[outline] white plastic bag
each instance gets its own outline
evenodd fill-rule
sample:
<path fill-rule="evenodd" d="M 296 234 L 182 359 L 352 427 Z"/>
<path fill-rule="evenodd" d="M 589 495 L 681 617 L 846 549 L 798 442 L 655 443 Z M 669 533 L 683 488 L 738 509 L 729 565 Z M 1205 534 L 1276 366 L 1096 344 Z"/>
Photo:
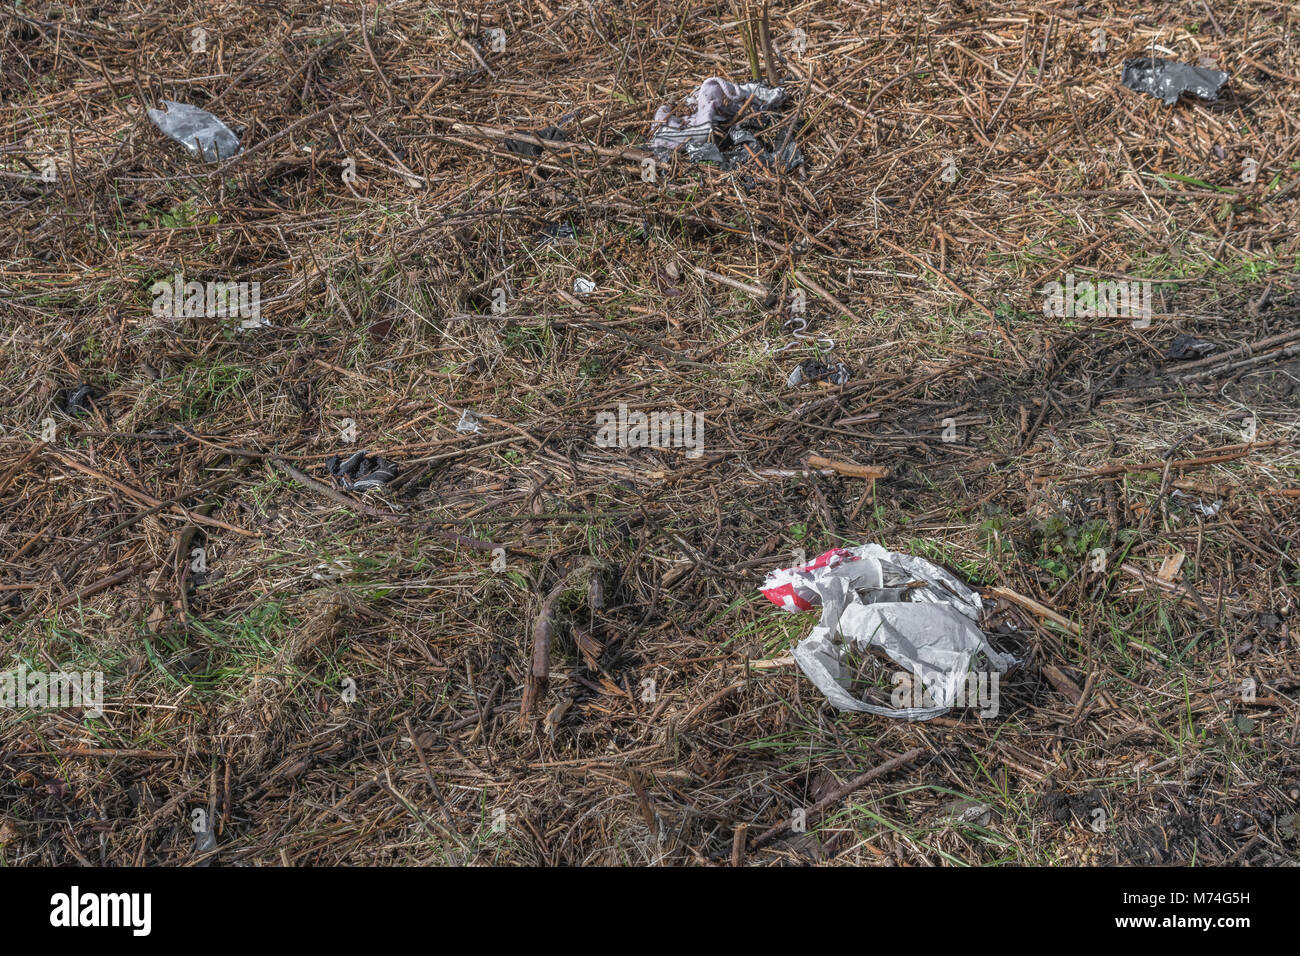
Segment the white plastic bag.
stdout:
<path fill-rule="evenodd" d="M 761 590 L 774 603 L 792 612 L 822 608 L 820 621 L 792 652 L 796 663 L 836 708 L 921 721 L 946 713 L 966 690 L 973 663 L 980 657 L 996 672 L 1006 672 L 1017 660 L 994 651 L 977 625 L 983 607 L 979 595 L 946 571 L 920 558 L 890 551 L 870 543 L 861 547 L 828 551 L 807 565 L 778 570 L 769 574 Z M 918 680 L 935 706 L 881 707 L 851 696 L 844 658 L 852 651 L 865 654 L 872 646 L 880 649 Z"/>

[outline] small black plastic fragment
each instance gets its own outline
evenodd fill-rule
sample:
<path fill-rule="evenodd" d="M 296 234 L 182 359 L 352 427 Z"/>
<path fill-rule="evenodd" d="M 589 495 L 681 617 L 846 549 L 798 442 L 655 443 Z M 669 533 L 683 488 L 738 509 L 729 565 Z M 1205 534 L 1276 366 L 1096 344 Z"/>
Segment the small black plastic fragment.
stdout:
<path fill-rule="evenodd" d="M 539 233 L 537 239 L 541 242 L 576 239 L 578 234 L 577 230 L 568 222 L 558 222 L 545 225 Z"/>
<path fill-rule="evenodd" d="M 65 410 L 68 415 L 76 416 L 89 413 L 91 409 L 90 402 L 99 395 L 99 391 L 89 384 L 83 383 L 70 393 L 65 404 Z"/>
<path fill-rule="evenodd" d="M 331 456 L 325 463 L 325 468 L 343 490 L 363 492 L 376 488 L 392 480 L 397 476 L 398 468 L 396 464 L 379 456 L 368 457 L 365 451 L 360 451 L 342 461 L 339 456 Z"/>
<path fill-rule="evenodd" d="M 1181 332 L 1174 339 L 1164 357 L 1169 360 L 1183 360 L 1198 359 L 1212 354 L 1221 348 L 1217 343 L 1195 337 Z"/>
<path fill-rule="evenodd" d="M 1166 106 L 1174 105 L 1181 94 L 1187 93 L 1209 101 L 1217 100 L 1221 89 L 1229 78 L 1229 74 L 1223 71 L 1203 68 L 1159 58 L 1143 57 L 1125 61 L 1121 81 L 1124 86 L 1137 92 L 1146 93 L 1162 100 Z"/>
<path fill-rule="evenodd" d="M 543 151 L 542 147 L 536 144 L 519 140 L 507 139 L 503 143 L 508 150 L 519 155 L 534 158 L 541 156 Z M 534 136 L 540 139 L 548 141 L 565 141 L 564 131 L 557 126 L 549 126 L 539 131 L 515 130 L 515 132 Z"/>

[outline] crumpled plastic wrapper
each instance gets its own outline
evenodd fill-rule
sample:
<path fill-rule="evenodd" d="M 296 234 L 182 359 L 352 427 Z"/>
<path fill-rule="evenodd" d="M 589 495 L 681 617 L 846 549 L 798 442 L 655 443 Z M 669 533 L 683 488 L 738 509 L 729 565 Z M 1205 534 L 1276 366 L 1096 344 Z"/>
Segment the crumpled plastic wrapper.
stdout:
<path fill-rule="evenodd" d="M 1170 360 L 1182 360 L 1197 359 L 1209 356 L 1221 348 L 1218 344 L 1208 340 L 1200 339 L 1184 333 L 1179 333 L 1172 342 L 1164 357 Z"/>
<path fill-rule="evenodd" d="M 88 413 L 90 409 L 89 402 L 94 400 L 99 394 L 98 390 L 90 384 L 83 383 L 70 393 L 65 404 L 65 410 L 69 415 L 76 416 Z"/>
<path fill-rule="evenodd" d="M 1220 498 L 1207 504 L 1202 498 L 1190 496 L 1177 489 L 1171 493 L 1171 497 L 1179 499 L 1191 510 L 1208 518 L 1217 517 L 1223 506 L 1223 502 Z"/>
<path fill-rule="evenodd" d="M 843 363 L 837 363 L 831 366 L 816 359 L 810 358 L 795 366 L 787 378 L 787 387 L 797 387 L 804 384 L 824 381 L 837 386 L 846 384 L 851 379 L 851 370 Z"/>
<path fill-rule="evenodd" d="M 536 237 L 538 242 L 543 243 L 561 240 L 569 240 L 576 239 L 578 235 L 577 229 L 569 222 L 558 222 L 546 224 Z"/>
<path fill-rule="evenodd" d="M 475 412 L 465 408 L 457 425 L 456 434 L 478 434 L 481 430 L 481 420 L 479 415 Z"/>
<path fill-rule="evenodd" d="M 388 460 L 378 456 L 368 457 L 365 451 L 360 451 L 342 461 L 339 456 L 331 456 L 325 464 L 327 470 L 343 490 L 362 492 L 379 487 L 395 478 L 398 472 L 397 465 Z"/>
<path fill-rule="evenodd" d="M 235 133 L 213 114 L 193 106 L 168 100 L 162 100 L 165 110 L 151 108 L 147 110 L 149 118 L 162 133 L 186 148 L 194 157 L 213 162 L 235 155 L 240 149 L 239 140 Z"/>
<path fill-rule="evenodd" d="M 921 558 L 889 551 L 870 543 L 858 548 L 830 550 L 809 564 L 770 572 L 761 590 L 770 601 L 792 612 L 823 608 L 819 622 L 792 652 L 800 668 L 836 708 L 916 721 L 943 715 L 954 705 L 965 688 L 972 665 L 981 657 L 994 670 L 1005 673 L 1017 660 L 994 650 L 976 624 L 983 608 L 979 595 L 945 570 Z M 882 707 L 856 698 L 850 693 L 845 659 L 850 652 L 863 653 L 877 647 L 920 681 L 935 707 Z"/>
<path fill-rule="evenodd" d="M 1208 101 L 1217 100 L 1222 87 L 1230 79 L 1229 74 L 1223 71 L 1199 67 L 1159 58 L 1144 57 L 1124 61 L 1121 84 L 1137 92 L 1146 93 L 1161 99 L 1166 106 L 1174 105 L 1181 94 L 1188 93 Z"/>
<path fill-rule="evenodd" d="M 560 142 L 565 141 L 565 132 L 562 127 L 567 117 L 561 119 L 559 123 L 536 131 L 522 130 L 517 130 L 514 132 L 525 133 L 545 141 Z M 541 157 L 544 148 L 536 144 L 521 140 L 508 139 L 503 142 L 506 149 L 519 155 L 534 158 Z"/>
<path fill-rule="evenodd" d="M 695 93 L 685 97 L 685 103 L 695 108 L 694 114 L 683 118 L 674 116 L 671 105 L 660 106 L 654 118 L 654 131 L 649 144 L 652 149 L 672 150 L 689 143 L 703 144 L 709 140 L 713 127 L 734 117 L 744 103 L 752 97 L 751 108 L 760 111 L 776 109 L 784 103 L 786 94 L 784 88 L 772 88 L 753 82 L 738 85 L 717 76 L 704 81 Z"/>
<path fill-rule="evenodd" d="M 786 89 L 754 82 L 735 84 L 718 76 L 704 81 L 696 92 L 686 97 L 684 102 L 695 111 L 686 117 L 673 116 L 673 107 L 665 104 L 657 109 L 648 148 L 662 159 L 681 147 L 692 162 L 715 162 L 727 171 L 751 161 L 792 169 L 803 163 L 803 157 L 795 145 L 792 132 L 787 129 L 779 144 L 769 148 L 754 134 L 761 133 L 767 124 L 763 114 L 778 110 L 786 103 Z M 718 143 L 713 142 L 714 130 L 736 118 L 748 102 L 747 118 L 729 128 Z"/>

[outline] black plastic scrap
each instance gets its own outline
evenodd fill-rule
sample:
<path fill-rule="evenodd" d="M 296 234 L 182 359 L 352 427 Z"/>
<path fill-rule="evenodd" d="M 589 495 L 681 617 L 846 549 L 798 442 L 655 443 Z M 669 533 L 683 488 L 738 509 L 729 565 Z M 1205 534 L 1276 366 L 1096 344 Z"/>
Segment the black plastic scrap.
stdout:
<path fill-rule="evenodd" d="M 563 127 L 577 116 L 578 112 L 571 112 L 560 117 L 555 123 L 540 130 L 529 130 L 517 129 L 513 132 L 529 135 L 550 142 L 564 142 L 567 138 Z M 503 142 L 506 149 L 521 156 L 536 158 L 542 155 L 544 149 L 540 145 L 520 140 L 507 139 Z"/>
<path fill-rule="evenodd" d="M 1137 92 L 1146 93 L 1162 100 L 1166 106 L 1174 105 L 1181 94 L 1187 93 L 1209 101 L 1217 100 L 1221 89 L 1229 78 L 1229 74 L 1225 72 L 1157 58 L 1143 57 L 1125 61 L 1121 81 L 1124 86 Z"/>
<path fill-rule="evenodd" d="M 1184 333 L 1179 333 L 1174 339 L 1164 357 L 1169 360 L 1179 360 L 1198 359 L 1212 354 L 1220 348 L 1219 344 L 1203 339 L 1199 339 Z"/>
<path fill-rule="evenodd" d="M 694 107 L 694 113 L 686 117 L 674 117 L 671 105 L 662 105 L 656 113 L 648 147 L 662 162 L 680 148 L 692 162 L 714 162 L 728 171 L 752 162 L 772 168 L 790 171 L 802 164 L 805 159 L 794 142 L 793 121 L 786 122 L 777 115 L 788 99 L 785 89 L 754 82 L 738 84 L 714 76 L 703 82 L 695 93 L 685 98 L 686 105 Z M 766 141 L 759 136 L 769 131 L 775 134 Z"/>
<path fill-rule="evenodd" d="M 503 142 L 507 150 L 520 155 L 533 158 L 540 157 L 544 149 L 536 144 L 519 140 L 508 139 Z M 558 126 L 549 126 L 539 131 L 515 130 L 515 132 L 527 134 L 546 141 L 564 141 L 565 137 L 562 129 Z"/>
<path fill-rule="evenodd" d="M 576 239 L 578 234 L 574 226 L 567 222 L 558 222 L 546 224 L 538 234 L 537 240 L 542 243 L 560 240 Z"/>
<path fill-rule="evenodd" d="M 92 385 L 83 383 L 70 393 L 65 403 L 65 413 L 74 416 L 89 413 L 91 407 L 89 402 L 98 396 L 98 392 Z"/>
<path fill-rule="evenodd" d="M 238 136 L 213 114 L 193 106 L 168 100 L 162 100 L 165 110 L 151 108 L 147 111 L 150 119 L 162 133 L 186 148 L 192 156 L 212 163 L 239 153 L 240 145 Z"/>
<path fill-rule="evenodd" d="M 360 451 L 342 461 L 339 456 L 331 456 L 325 463 L 326 470 L 344 490 L 363 492 L 376 488 L 394 479 L 399 471 L 397 465 L 381 457 L 367 457 L 366 451 Z"/>
<path fill-rule="evenodd" d="M 806 383 L 815 383 L 823 380 L 833 385 L 842 385 L 847 383 L 851 376 L 851 371 L 845 364 L 839 363 L 828 365 L 814 358 L 809 358 L 797 365 L 790 374 L 787 380 L 787 387 L 797 387 Z"/>

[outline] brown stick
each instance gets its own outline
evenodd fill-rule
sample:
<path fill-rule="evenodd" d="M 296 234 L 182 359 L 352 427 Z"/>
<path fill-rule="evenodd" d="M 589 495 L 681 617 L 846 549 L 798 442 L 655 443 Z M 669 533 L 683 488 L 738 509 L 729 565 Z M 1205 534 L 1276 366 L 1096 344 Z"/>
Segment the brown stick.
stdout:
<path fill-rule="evenodd" d="M 746 843 L 748 828 L 748 823 L 738 823 L 733 832 L 733 842 L 731 863 L 733 867 L 739 867 L 744 864 L 746 853 Z"/>
<path fill-rule="evenodd" d="M 99 479 L 139 502 L 155 509 L 165 503 L 141 490 L 121 482 L 102 472 L 81 463 L 75 459 L 58 453 L 52 453 L 54 457 L 63 464 L 86 475 Z M 193 522 L 228 530 L 247 537 L 262 537 L 261 533 L 247 530 L 219 520 L 193 514 L 178 503 L 170 503 L 168 507 Z"/>
<path fill-rule="evenodd" d="M 1300 330 L 1295 329 L 1261 339 L 1216 355 L 1193 361 L 1179 364 L 1178 371 L 1184 373 L 1194 369 L 1216 366 L 1243 357 L 1249 357 L 1291 341 L 1300 337 Z"/>
<path fill-rule="evenodd" d="M 1042 485 L 1054 480 L 1076 480 L 1093 477 L 1109 477 L 1121 474 L 1153 470 L 1175 469 L 1195 467 L 1225 462 L 1243 457 L 1255 449 L 1272 447 L 1286 443 L 1285 439 L 1277 439 L 1266 442 L 1259 442 L 1227 446 L 1212 451 L 1217 452 L 1196 458 L 1178 460 L 1171 462 L 1160 461 L 1141 464 L 1122 464 L 1112 465 L 1077 475 L 1067 476 L 1038 476 L 1031 479 L 1032 485 Z"/>
<path fill-rule="evenodd" d="M 864 465 L 853 463 L 836 461 L 817 455 L 810 454 L 807 458 L 807 463 L 810 468 L 829 468 L 840 474 L 854 477 L 870 479 L 882 479 L 888 476 L 888 469 L 882 466 Z"/>
<path fill-rule="evenodd" d="M 77 603 L 81 600 L 98 593 L 139 573 L 146 574 L 160 566 L 164 562 L 156 559 L 138 565 L 134 565 L 97 580 L 84 588 L 59 600 L 54 606 L 57 610 Z M 12 624 L 22 623 L 38 611 L 39 607 L 34 601 L 28 608 L 12 620 Z"/>
<path fill-rule="evenodd" d="M 22 470 L 30 460 L 42 451 L 46 446 L 44 442 L 34 446 L 5 472 L 0 478 L 0 494 L 7 490 L 11 482 Z"/>
<path fill-rule="evenodd" d="M 964 298 L 982 311 L 990 318 L 994 318 L 993 311 L 973 298 L 964 288 L 942 271 L 910 252 L 882 238 L 878 238 L 879 242 L 894 251 L 903 255 L 919 265 L 935 274 Z"/>
<path fill-rule="evenodd" d="M 49 752 L 59 756 L 72 757 L 90 757 L 173 760 L 179 759 L 176 752 L 139 749 L 124 749 L 94 748 L 78 746 L 66 749 L 57 749 Z M 45 752 L 35 756 L 46 756 Z M 12 756 L 25 756 L 22 754 L 15 754 Z"/>
<path fill-rule="evenodd" d="M 823 299 L 831 304 L 843 315 L 860 323 L 862 319 L 853 312 L 838 299 L 826 290 L 808 275 L 798 272 L 797 277 L 800 284 L 806 286 Z"/>
<path fill-rule="evenodd" d="M 743 292 L 761 300 L 766 299 L 769 293 L 766 289 L 728 277 L 686 261 L 686 265 L 698 275 L 709 280 Z"/>
<path fill-rule="evenodd" d="M 1039 616 L 1053 621 L 1073 634 L 1078 635 L 1082 633 L 1081 627 L 1055 611 L 1032 599 L 1007 588 L 995 586 L 988 589 L 988 593 L 1006 600 L 1034 613 Z"/>
<path fill-rule="evenodd" d="M 916 760 L 924 752 L 924 748 L 917 747 L 853 778 L 813 804 L 809 809 L 809 815 L 820 812 L 828 806 L 839 802 L 870 782 Z M 761 847 L 790 827 L 790 821 L 784 821 L 761 834 L 753 843 L 754 850 Z"/>
<path fill-rule="evenodd" d="M 509 131 L 480 125 L 467 124 L 456 120 L 435 116 L 427 116 L 431 120 L 449 125 L 456 133 L 476 135 L 500 141 L 511 140 L 541 147 L 546 150 L 562 153 L 567 150 L 574 150 L 612 158 L 624 159 L 637 162 L 647 158 L 653 158 L 653 154 L 644 150 L 636 149 L 615 149 L 591 145 L 580 142 L 543 139 L 530 133 Z"/>
<path fill-rule="evenodd" d="M 1230 372 L 1237 372 L 1238 370 L 1268 363 L 1275 363 L 1300 353 L 1300 342 L 1285 347 L 1275 352 L 1266 353 L 1234 361 L 1228 364 L 1181 376 L 1177 379 L 1180 383 L 1198 381 L 1202 379 L 1219 378 Z"/>
<path fill-rule="evenodd" d="M 267 456 L 269 460 L 284 470 L 287 474 L 304 487 L 314 491 L 350 509 L 394 524 L 408 525 L 402 516 L 359 502 L 320 482 L 300 471 L 286 461 L 277 457 Z M 434 534 L 446 540 L 479 550 L 491 551 L 503 546 L 493 542 L 472 538 L 443 530 L 434 526 L 434 522 L 407 526 Z"/>
<path fill-rule="evenodd" d="M 1078 686 L 1056 666 L 1049 664 L 1044 664 L 1041 668 L 1042 673 L 1057 691 L 1061 693 L 1072 704 L 1078 705 L 1083 697 L 1082 692 Z"/>
<path fill-rule="evenodd" d="M 533 627 L 531 663 L 525 686 L 520 708 L 519 723 L 521 727 L 526 727 L 537 704 L 545 695 L 549 681 L 550 654 L 554 628 L 553 611 L 549 595 L 544 602 Z"/>
<path fill-rule="evenodd" d="M 586 586 L 590 595 L 590 579 L 585 575 L 586 569 L 581 567 L 566 575 L 548 592 L 543 600 L 533 627 L 531 661 L 520 706 L 519 725 L 525 727 L 538 703 L 545 695 L 549 679 L 550 655 L 555 623 L 554 605 L 561 595 L 579 582 Z"/>

